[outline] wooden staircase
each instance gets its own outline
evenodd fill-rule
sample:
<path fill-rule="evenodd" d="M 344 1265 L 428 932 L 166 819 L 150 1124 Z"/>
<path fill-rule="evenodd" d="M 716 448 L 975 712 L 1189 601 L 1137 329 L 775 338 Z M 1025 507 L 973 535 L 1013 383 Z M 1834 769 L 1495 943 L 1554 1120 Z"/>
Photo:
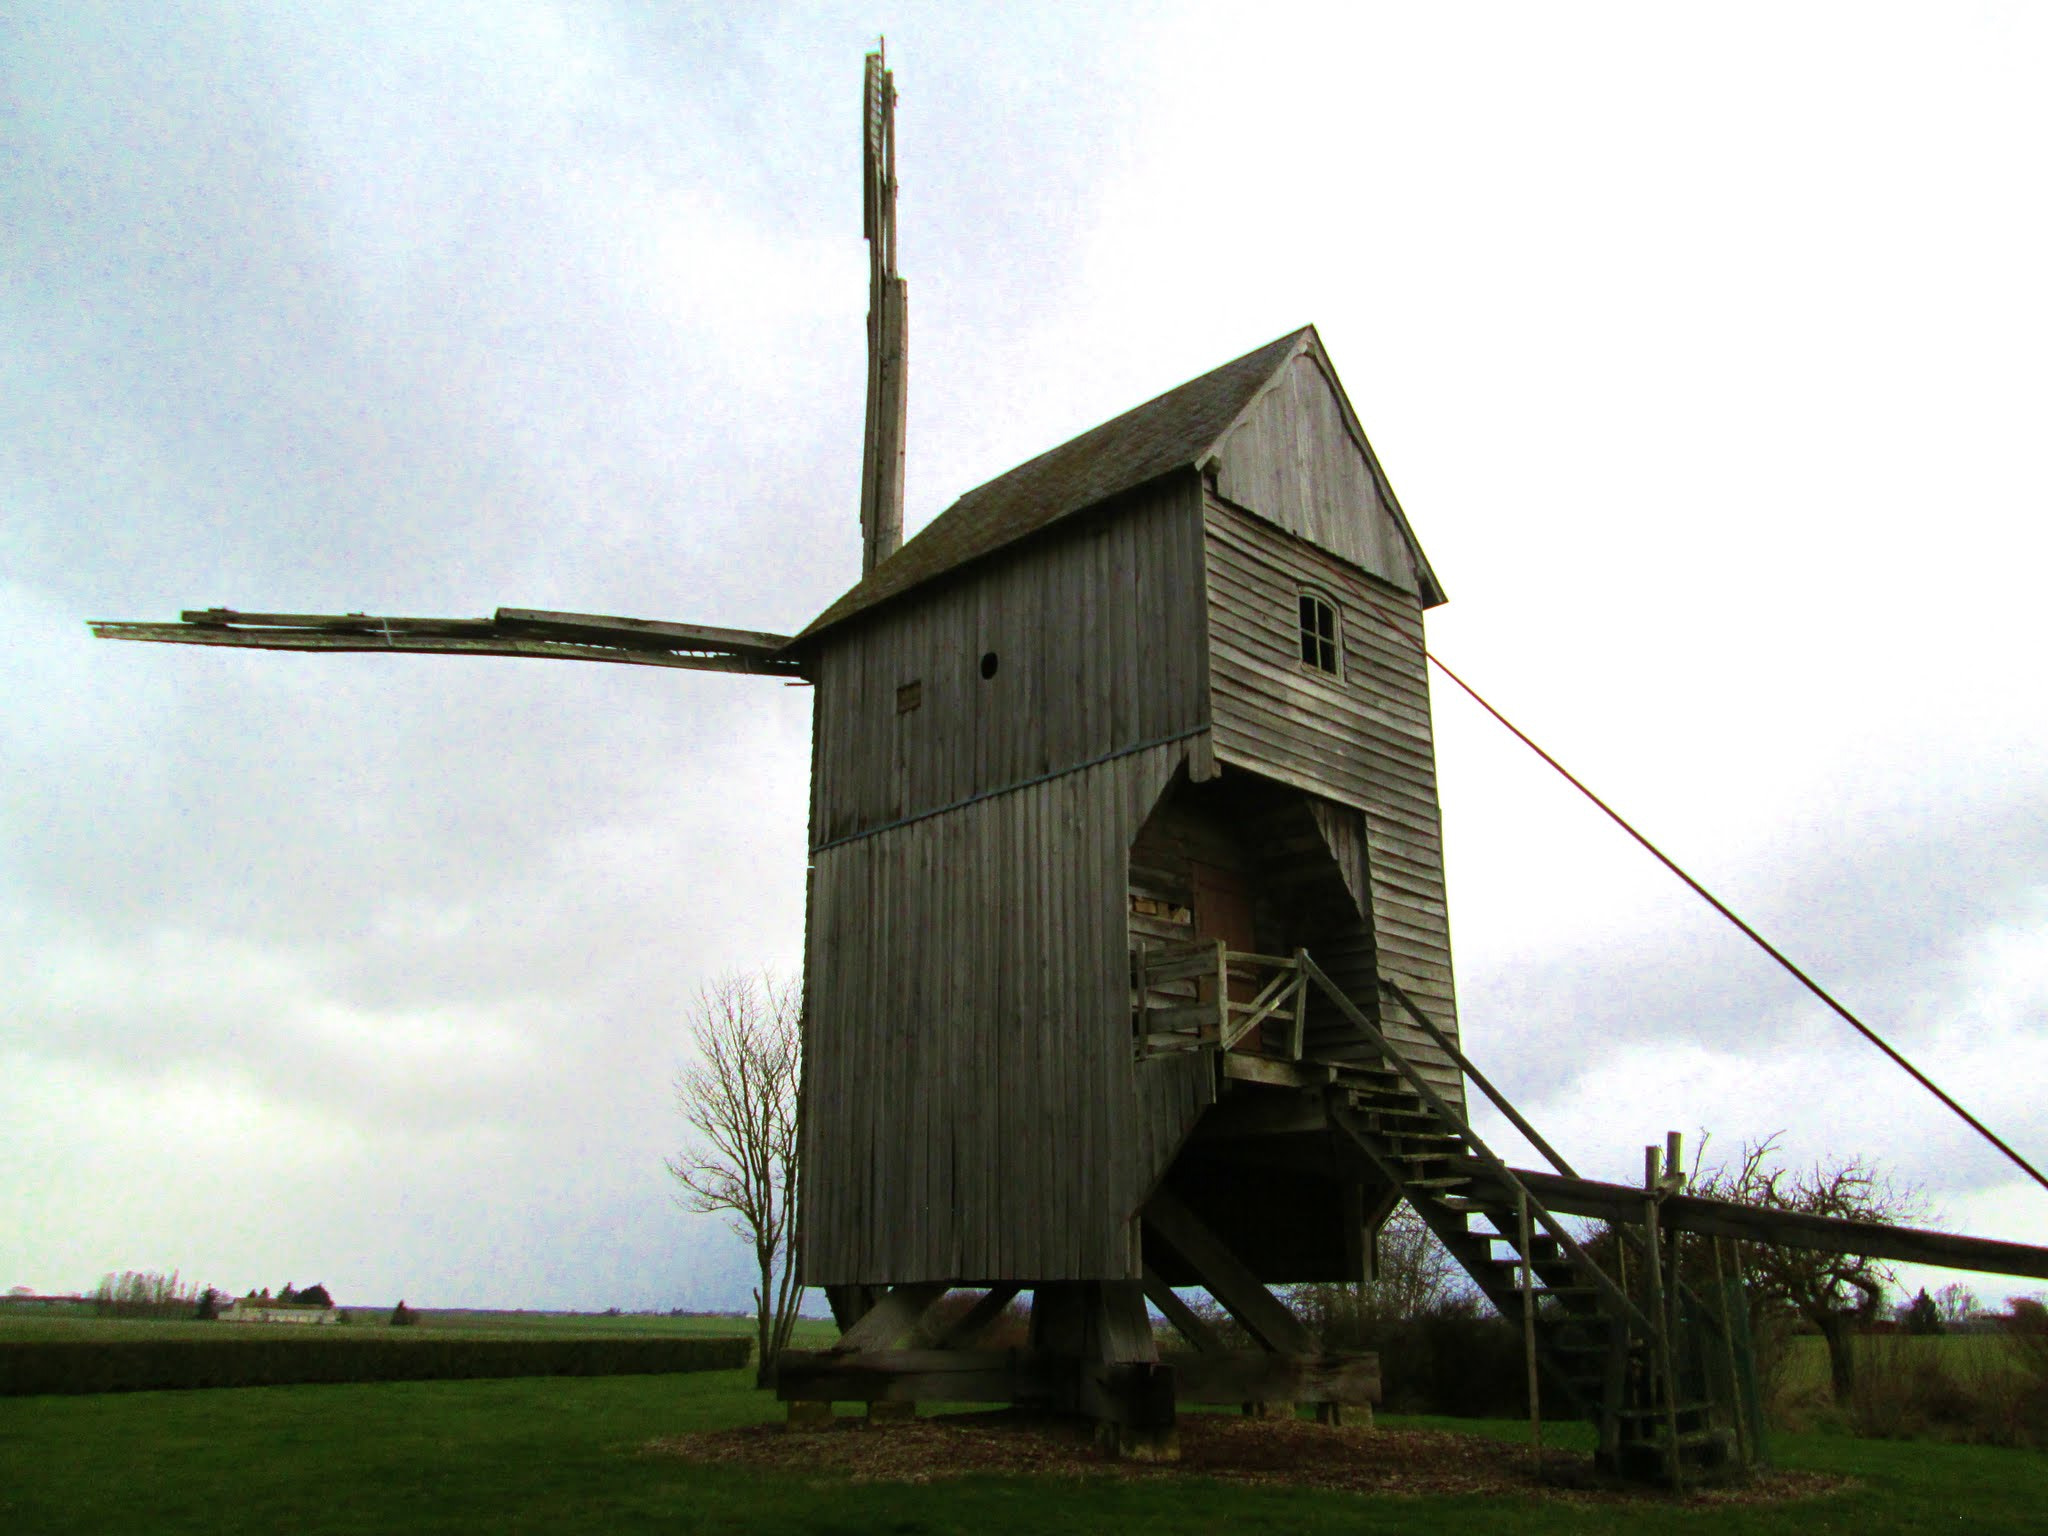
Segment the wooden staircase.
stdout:
<path fill-rule="evenodd" d="M 1678 1281 L 1674 1255 L 1656 1223 L 1662 1181 L 1644 1190 L 1643 1227 L 1613 1226 L 1611 1273 L 1480 1138 L 1466 1118 L 1303 951 L 1291 958 L 1228 956 L 1218 961 L 1220 976 L 1234 961 L 1255 961 L 1273 975 L 1254 997 L 1233 1004 L 1224 985 L 1213 989 L 1218 1022 L 1204 1027 L 1191 1004 L 1138 1021 L 1139 1049 L 1224 1049 L 1224 1042 L 1246 1038 L 1240 1019 L 1300 1013 L 1302 993 L 1312 985 L 1343 1013 L 1373 1054 L 1337 1061 L 1295 1057 L 1310 1079 L 1323 1082 L 1329 1122 L 1337 1135 L 1409 1202 L 1501 1315 L 1520 1327 L 1547 1389 L 1545 1400 L 1597 1425 L 1599 1466 L 1614 1473 L 1683 1485 L 1689 1479 L 1722 1475 L 1755 1463 L 1760 1436 L 1741 1396 L 1736 1342 L 1727 1316 Z M 1383 981 L 1383 990 L 1563 1175 L 1573 1171 L 1397 986 Z M 1168 957 L 1154 957 L 1152 972 L 1175 969 Z"/>

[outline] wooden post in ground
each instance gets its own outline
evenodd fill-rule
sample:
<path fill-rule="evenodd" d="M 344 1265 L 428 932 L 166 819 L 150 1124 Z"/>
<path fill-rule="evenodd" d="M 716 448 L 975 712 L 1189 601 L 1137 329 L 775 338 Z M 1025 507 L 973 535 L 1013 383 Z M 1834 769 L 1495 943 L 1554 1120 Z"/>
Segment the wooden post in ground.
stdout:
<path fill-rule="evenodd" d="M 1675 1492 L 1683 1489 L 1679 1455 L 1675 1369 L 1665 1307 L 1658 1200 L 1659 1195 L 1660 1155 L 1658 1147 L 1650 1146 L 1644 1148 L 1644 1231 L 1647 1260 L 1645 1266 L 1649 1305 L 1646 1310 L 1655 1330 L 1653 1383 L 1660 1377 L 1666 1435 L 1665 1462 L 1667 1476 Z"/>
<path fill-rule="evenodd" d="M 1054 1405 L 1094 1420 L 1098 1443 L 1123 1459 L 1154 1461 L 1179 1459 L 1173 1368 L 1160 1364 L 1140 1282 L 1065 1282 L 1035 1287 L 1031 1313 L 1031 1346 L 1038 1353 L 1057 1360 L 1060 1379 Z"/>
<path fill-rule="evenodd" d="M 1540 1406 L 1532 1245 L 1532 1224 L 1527 1190 L 1519 1190 L 1517 1196 L 1518 1218 L 1518 1241 L 1521 1257 L 1520 1283 L 1522 1300 L 1523 1332 L 1532 1452 L 1535 1471 L 1541 1476 L 1543 1464 L 1542 1426 Z"/>
<path fill-rule="evenodd" d="M 1723 1240 L 1714 1237 L 1711 1241 L 1715 1279 L 1715 1288 L 1720 1311 L 1722 1340 L 1730 1412 L 1733 1422 L 1740 1465 L 1746 1470 L 1753 1465 L 1753 1449 L 1741 1393 L 1741 1374 L 1738 1364 L 1733 1317 L 1722 1252 Z"/>

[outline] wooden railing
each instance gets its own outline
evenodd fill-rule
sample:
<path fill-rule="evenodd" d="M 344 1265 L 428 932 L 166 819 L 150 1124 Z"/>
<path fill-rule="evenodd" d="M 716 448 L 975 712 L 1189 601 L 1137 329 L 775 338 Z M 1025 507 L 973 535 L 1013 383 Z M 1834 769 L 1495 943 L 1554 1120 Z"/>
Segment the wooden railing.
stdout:
<path fill-rule="evenodd" d="M 1159 944 L 1139 944 L 1131 956 L 1135 1047 L 1139 1058 L 1204 1049 L 1251 1052 L 1300 1061 L 1303 1051 L 1307 979 L 1300 950 L 1290 958 L 1231 951 L 1223 940 Z M 1266 1031 L 1268 1023 L 1285 1026 L 1283 1031 Z"/>

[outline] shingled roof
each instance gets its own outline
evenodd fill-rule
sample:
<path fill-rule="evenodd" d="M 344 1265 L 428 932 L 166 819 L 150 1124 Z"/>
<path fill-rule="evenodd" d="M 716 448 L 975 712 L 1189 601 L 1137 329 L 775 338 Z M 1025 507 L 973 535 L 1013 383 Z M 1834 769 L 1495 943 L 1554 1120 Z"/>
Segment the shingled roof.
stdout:
<path fill-rule="evenodd" d="M 990 554 L 1061 519 L 1176 468 L 1196 466 L 1312 328 L 1304 327 L 1112 419 L 965 494 L 860 582 L 831 605 L 797 637 L 798 643 L 949 571 Z"/>

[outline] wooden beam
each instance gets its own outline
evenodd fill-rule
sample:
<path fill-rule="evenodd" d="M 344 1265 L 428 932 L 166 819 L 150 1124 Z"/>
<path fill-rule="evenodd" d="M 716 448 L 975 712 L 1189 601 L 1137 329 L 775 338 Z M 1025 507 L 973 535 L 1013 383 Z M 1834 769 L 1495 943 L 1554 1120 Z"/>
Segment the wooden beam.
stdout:
<path fill-rule="evenodd" d="M 1336 1070 L 1328 1065 L 1312 1062 L 1295 1063 L 1243 1053 L 1228 1053 L 1220 1058 L 1225 1079 L 1288 1088 L 1313 1088 L 1335 1080 Z"/>
<path fill-rule="evenodd" d="M 1171 1356 L 1177 1400 L 1188 1403 L 1331 1402 L 1355 1405 L 1378 1403 L 1383 1395 L 1378 1354 L 1291 1355 L 1256 1350 Z"/>
<path fill-rule="evenodd" d="M 925 1315 L 951 1288 L 950 1282 L 920 1282 L 895 1286 L 879 1299 L 852 1327 L 845 1330 L 829 1353 L 842 1354 L 888 1350 L 921 1323 Z"/>
<path fill-rule="evenodd" d="M 1368 1199 L 1364 1182 L 1353 1180 L 1350 1187 L 1359 1203 L 1357 1272 L 1360 1280 L 1375 1282 L 1380 1279 L 1378 1239 L 1383 1227 L 1401 1200 L 1399 1189 L 1391 1180 L 1374 1182 L 1372 1194 Z M 1352 1268 L 1347 1231 L 1347 1270 Z"/>
<path fill-rule="evenodd" d="M 1177 1441 L 1172 1440 L 1176 1417 L 1177 1373 L 1173 1365 L 1152 1360 L 1084 1363 L 1077 1372 L 1071 1408 L 1100 1422 L 1156 1435 L 1146 1450 L 1119 1437 L 1119 1454 L 1144 1459 L 1178 1459 Z"/>
<path fill-rule="evenodd" d="M 1248 1090 L 1227 1095 L 1209 1109 L 1197 1123 L 1192 1139 L 1201 1141 L 1272 1136 L 1326 1131 L 1330 1124 L 1323 1097 L 1319 1092 L 1264 1092 Z"/>
<path fill-rule="evenodd" d="M 1669 1195 L 1661 1201 L 1661 1223 L 1678 1230 L 1771 1245 L 1847 1254 L 1985 1273 L 2048 1279 L 2048 1248 L 2005 1241 L 1769 1209 L 1689 1195 Z M 1640 1221 L 1643 1192 L 1631 1187 L 1526 1170 L 1515 1170 L 1515 1175 L 1550 1210 L 1618 1222 Z"/>
<path fill-rule="evenodd" d="M 1200 1354 L 1219 1354 L 1227 1352 L 1227 1346 L 1213 1328 L 1181 1298 L 1148 1264 L 1144 1269 L 1143 1287 L 1145 1296 L 1189 1344 Z"/>
<path fill-rule="evenodd" d="M 669 652 L 519 637 L 507 634 L 457 632 L 435 635 L 418 630 L 346 629 L 248 629 L 191 624 L 155 624 L 91 620 L 90 630 L 101 639 L 309 652 L 443 654 L 591 661 L 709 671 L 801 677 L 796 662 L 752 655 Z"/>
<path fill-rule="evenodd" d="M 788 635 L 613 616 L 506 608 L 496 609 L 496 622 L 502 630 L 566 639 L 585 639 L 604 644 L 640 644 L 672 649 L 698 649 L 770 656 L 782 651 L 791 642 Z"/>
<path fill-rule="evenodd" d="M 440 634 L 491 633 L 495 626 L 491 618 L 459 619 L 432 617 L 373 616 L 360 613 L 340 615 L 253 613 L 216 608 L 205 610 L 185 610 L 180 613 L 181 623 L 216 627 L 229 626 L 322 630 L 332 632 L 419 632 Z"/>
<path fill-rule="evenodd" d="M 855 1283 L 845 1284 L 830 1284 L 823 1286 L 834 1323 L 843 1334 L 864 1316 L 882 1296 L 885 1287 Z"/>
<path fill-rule="evenodd" d="M 1057 1376 L 1071 1376 L 1072 1362 L 1053 1362 L 1029 1350 L 885 1350 L 852 1352 L 785 1350 L 778 1360 L 776 1392 L 783 1401 L 900 1401 L 993 1402 L 1044 1401 L 1054 1394 Z"/>
<path fill-rule="evenodd" d="M 1142 1284 L 1129 1281 L 1090 1282 L 1087 1332 L 1090 1358 L 1115 1363 L 1156 1362 L 1158 1358 L 1157 1341 L 1145 1304 Z"/>
<path fill-rule="evenodd" d="M 182 611 L 181 623 L 200 626 L 310 630 L 334 633 L 510 634 L 672 650 L 702 650 L 772 655 L 787 647 L 790 637 L 778 634 L 614 616 L 500 607 L 491 618 L 400 617 L 353 613 L 340 615 L 248 612 L 221 608 Z"/>
<path fill-rule="evenodd" d="M 971 1345 L 1003 1312 L 1019 1293 L 1020 1286 L 1013 1282 L 991 1287 L 961 1316 L 928 1340 L 924 1336 L 930 1320 L 930 1313 L 911 1339 L 912 1348 L 928 1343 L 929 1347 L 945 1349 L 960 1349 Z"/>
<path fill-rule="evenodd" d="M 1143 1209 L 1143 1221 L 1188 1263 L 1208 1290 L 1265 1348 L 1282 1353 L 1311 1355 L 1321 1352 L 1313 1335 L 1208 1227 L 1164 1186 L 1155 1190 Z"/>

